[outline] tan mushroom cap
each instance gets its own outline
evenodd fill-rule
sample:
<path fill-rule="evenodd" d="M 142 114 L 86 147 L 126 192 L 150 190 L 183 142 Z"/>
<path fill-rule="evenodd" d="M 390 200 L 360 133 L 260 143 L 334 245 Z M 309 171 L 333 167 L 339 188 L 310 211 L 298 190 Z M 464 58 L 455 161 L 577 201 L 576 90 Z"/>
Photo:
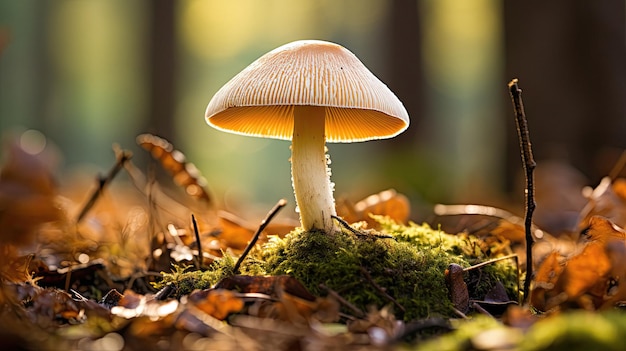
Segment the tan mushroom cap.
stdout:
<path fill-rule="evenodd" d="M 409 126 L 408 112 L 389 88 L 370 72 L 354 54 L 338 44 L 315 40 L 303 40 L 286 44 L 260 57 L 228 82 L 217 92 L 208 105 L 205 116 L 207 123 L 218 129 L 239 134 L 291 140 L 294 126 L 293 118 L 294 106 L 301 105 L 326 106 L 325 127 L 326 142 L 351 142 L 394 137 Z"/>

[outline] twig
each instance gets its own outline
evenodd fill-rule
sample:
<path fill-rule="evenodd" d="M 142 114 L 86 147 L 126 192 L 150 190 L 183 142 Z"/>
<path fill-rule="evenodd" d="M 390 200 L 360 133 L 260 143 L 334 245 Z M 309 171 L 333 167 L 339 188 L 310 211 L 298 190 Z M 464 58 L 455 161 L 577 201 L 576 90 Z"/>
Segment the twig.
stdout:
<path fill-rule="evenodd" d="M 94 191 L 88 201 L 83 207 L 80 213 L 76 219 L 76 223 L 79 223 L 93 206 L 103 191 L 105 187 L 117 174 L 124 166 L 125 163 L 132 158 L 132 152 L 123 150 L 117 155 L 117 159 L 115 164 L 108 173 L 106 177 L 98 176 L 98 188 L 94 190 Z"/>
<path fill-rule="evenodd" d="M 485 261 L 469 267 L 464 268 L 463 271 L 467 271 L 479 268 L 490 264 L 504 260 L 511 259 L 513 259 L 517 261 L 517 254 L 512 254 L 500 257 L 499 257 Z"/>
<path fill-rule="evenodd" d="M 523 302 L 527 301 L 529 294 L 533 271 L 532 249 L 534 242 L 532 234 L 532 217 L 536 204 L 534 198 L 534 179 L 533 174 L 536 164 L 533 157 L 526 116 L 524 110 L 521 94 L 521 90 L 518 86 L 518 79 L 513 79 L 508 85 L 513 105 L 520 145 L 522 160 L 525 172 L 526 184 L 525 199 L 526 197 L 525 216 L 525 224 L 526 254 L 527 258 L 526 265 L 526 278 L 524 284 L 524 293 Z"/>
<path fill-rule="evenodd" d="M 614 166 L 609 174 L 609 178 L 612 180 L 616 179 L 624 168 L 626 164 L 626 150 L 624 150 L 621 154 L 618 160 Z"/>
<path fill-rule="evenodd" d="M 327 291 L 329 295 L 331 295 L 341 303 L 348 308 L 354 312 L 358 318 L 362 318 L 366 316 L 365 312 L 364 312 L 353 304 L 351 303 L 341 296 L 335 291 L 331 289 L 327 286 L 325 284 L 321 283 L 319 287 Z"/>
<path fill-rule="evenodd" d="M 490 206 L 473 204 L 452 205 L 436 204 L 433 209 L 435 215 L 440 216 L 471 215 L 479 215 L 497 218 L 507 221 L 513 224 L 517 224 L 521 225 L 525 220 L 505 210 Z M 532 227 L 532 231 L 536 238 L 541 238 L 544 234 L 540 229 L 533 225 Z M 482 227 L 487 227 L 493 223 L 489 223 Z M 475 228 L 473 232 L 477 231 Z M 482 229 L 481 226 L 478 230 Z"/>
<path fill-rule="evenodd" d="M 371 285 L 377 290 L 386 298 L 389 300 L 396 306 L 404 313 L 406 310 L 398 301 L 386 292 L 384 288 L 377 284 L 373 279 L 370 274 L 364 267 L 360 267 L 360 269 L 362 273 Z"/>
<path fill-rule="evenodd" d="M 472 302 L 472 307 L 482 314 L 495 319 L 491 313 L 490 313 L 476 302 Z"/>
<path fill-rule="evenodd" d="M 335 215 L 331 215 L 332 218 L 336 220 L 345 228 L 354 234 L 358 236 L 364 235 L 361 233 L 355 229 L 353 228 L 344 220 L 342 218 Z"/>
<path fill-rule="evenodd" d="M 463 269 L 463 271 L 467 271 L 478 268 L 493 263 L 503 260 L 509 259 L 513 259 L 514 260 L 516 264 L 517 280 L 518 300 L 517 298 L 518 303 L 522 303 L 524 301 L 520 301 L 520 287 L 519 280 L 520 282 L 519 270 L 518 255 L 516 254 L 511 254 L 509 255 L 500 257 L 489 260 Z"/>
<path fill-rule="evenodd" d="M 361 237 L 366 237 L 370 236 L 375 237 L 381 239 L 395 239 L 393 236 L 381 234 L 370 234 L 361 232 L 354 228 L 348 223 L 340 217 L 339 217 L 335 215 L 331 215 L 332 218 L 336 220 L 345 228 L 354 234 Z"/>
<path fill-rule="evenodd" d="M 436 317 L 425 318 L 427 319 L 416 320 L 406 323 L 402 331 L 395 336 L 391 341 L 393 343 L 401 343 L 405 341 L 409 338 L 414 339 L 414 335 L 418 333 L 423 330 L 431 328 L 437 328 L 441 329 L 445 331 L 451 331 L 455 329 L 450 325 L 450 320 L 446 318 Z M 457 310 L 460 314 L 459 317 L 466 319 L 470 319 L 461 312 Z"/>
<path fill-rule="evenodd" d="M 197 223 L 194 215 L 192 213 L 191 217 L 196 240 L 197 247 L 198 253 L 196 256 L 196 261 L 197 269 L 200 270 L 202 266 L 203 259 L 203 255 L 201 242 Z"/>
<path fill-rule="evenodd" d="M 272 219 L 288 202 L 284 199 L 280 199 L 274 207 L 270 211 L 262 222 L 245 249 L 237 261 L 234 267 L 233 272 L 237 274 L 242 263 L 245 258 L 251 250 L 255 245 L 260 235 L 267 226 Z"/>

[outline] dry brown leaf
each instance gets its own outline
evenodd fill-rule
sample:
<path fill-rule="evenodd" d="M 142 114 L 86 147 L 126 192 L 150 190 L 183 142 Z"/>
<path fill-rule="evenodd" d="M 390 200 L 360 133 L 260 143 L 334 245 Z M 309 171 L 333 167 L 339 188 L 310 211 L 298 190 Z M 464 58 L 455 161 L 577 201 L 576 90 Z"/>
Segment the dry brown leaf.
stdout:
<path fill-rule="evenodd" d="M 469 300 L 470 302 L 468 287 L 464 280 L 464 270 L 459 264 L 450 264 L 444 273 L 445 280 L 449 293 L 450 300 L 455 308 L 464 313 L 466 313 L 469 309 Z"/>
<path fill-rule="evenodd" d="M 230 212 L 222 211 L 218 211 L 219 227 L 220 232 L 217 236 L 223 249 L 227 248 L 237 250 L 244 250 L 256 231 L 258 227 L 251 224 L 247 221 Z M 266 235 L 262 235 L 257 243 L 263 243 L 266 239 L 268 235 L 275 235 L 282 237 L 293 230 L 299 225 L 299 221 L 285 220 L 279 221 L 275 219 L 268 224 L 263 232 Z"/>
<path fill-rule="evenodd" d="M 545 292 L 553 290 L 563 270 L 564 266 L 561 262 L 563 259 L 558 251 L 553 251 L 542 261 L 535 273 L 533 281 L 533 286 L 530 297 L 531 305 L 540 310 L 543 311 L 547 310 L 546 305 L 546 300 L 548 299 Z"/>
<path fill-rule="evenodd" d="M 225 289 L 234 290 L 248 296 L 263 295 L 267 298 L 257 300 L 256 304 L 248 310 L 249 314 L 259 317 L 285 320 L 299 324 L 307 324 L 312 320 L 324 322 L 333 322 L 339 318 L 339 305 L 333 298 L 318 298 L 313 295 L 295 278 L 288 276 L 250 276 L 236 275 L 222 280 L 214 288 L 219 289 Z"/>
<path fill-rule="evenodd" d="M 612 181 L 609 177 L 605 177 L 596 188 L 587 195 L 588 202 L 581 212 L 578 226 L 580 230 L 586 228 L 589 224 L 590 219 L 594 216 L 602 216 L 610 220 L 617 225 L 621 227 L 626 227 L 626 179 L 619 178 Z"/>
<path fill-rule="evenodd" d="M 626 278 L 626 232 L 613 224 L 610 220 L 599 216 L 593 216 L 588 221 L 589 227 L 582 232 L 581 240 L 576 251 L 565 257 L 556 252 L 550 253 L 539 266 L 534 279 L 534 286 L 531 296 L 531 302 L 537 309 L 545 311 L 557 307 L 566 308 L 571 306 L 594 310 L 613 306 L 619 301 L 626 299 L 626 289 L 622 289 L 619 283 Z"/>
<path fill-rule="evenodd" d="M 163 301 L 157 300 L 152 296 L 141 295 L 136 293 L 131 290 L 126 290 L 121 298 L 119 299 L 118 304 L 111 309 L 111 314 L 128 319 L 139 317 L 147 317 L 154 321 L 170 315 L 176 311 L 180 303 L 176 300 Z"/>
<path fill-rule="evenodd" d="M 274 313 L 268 317 L 276 318 L 298 324 L 307 324 L 313 319 L 320 322 L 336 322 L 339 318 L 339 305 L 334 299 L 326 298 L 316 298 L 314 302 L 284 292 L 279 295 L 279 301 L 272 304 Z"/>
<path fill-rule="evenodd" d="M 36 228 L 43 223 L 57 220 L 61 218 L 61 212 L 55 200 L 57 190 L 51 171 L 42 159 L 25 151 L 16 143 L 11 143 L 8 148 L 8 155 L 0 173 L 0 227 L 2 231 L 0 238 L 0 244 L 25 245 L 33 242 Z"/>
<path fill-rule="evenodd" d="M 187 161 L 185 155 L 181 152 L 175 149 L 171 143 L 164 139 L 155 135 L 149 134 L 142 134 L 136 137 L 137 143 L 151 154 L 172 177 L 173 181 L 184 189 L 187 194 L 191 196 L 199 199 L 209 204 L 213 203 L 212 197 L 208 189 L 206 180 L 200 173 L 193 163 Z"/>
<path fill-rule="evenodd" d="M 232 291 L 224 289 L 209 289 L 201 291 L 197 291 L 189 295 L 189 301 L 193 303 L 197 308 L 219 320 L 224 320 L 229 315 L 240 311 L 244 306 L 244 301 Z"/>
<path fill-rule="evenodd" d="M 398 223 L 406 223 L 410 215 L 410 203 L 408 199 L 405 195 L 398 193 L 393 189 L 388 189 L 376 194 L 371 195 L 360 201 L 355 204 L 353 204 L 348 201 L 339 201 L 337 207 L 338 215 L 344 219 L 347 223 L 353 223 L 363 221 L 367 222 L 368 228 L 374 228 L 378 227 L 378 223 L 370 215 L 379 215 L 386 216 Z"/>
<path fill-rule="evenodd" d="M 215 289 L 222 289 L 235 290 L 242 293 L 258 293 L 267 295 L 278 300 L 280 293 L 285 292 L 305 300 L 311 301 L 315 301 L 316 297 L 309 292 L 299 281 L 292 277 L 284 275 L 278 276 L 254 276 L 236 275 L 223 279 L 215 285 Z"/>

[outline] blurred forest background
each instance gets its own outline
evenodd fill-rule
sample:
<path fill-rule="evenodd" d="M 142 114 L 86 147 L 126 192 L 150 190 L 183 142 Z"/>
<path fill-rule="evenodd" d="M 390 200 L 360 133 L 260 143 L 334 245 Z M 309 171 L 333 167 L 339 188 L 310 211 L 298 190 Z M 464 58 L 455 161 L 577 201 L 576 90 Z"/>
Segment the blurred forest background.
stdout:
<path fill-rule="evenodd" d="M 77 171 L 90 177 L 106 171 L 114 163 L 113 142 L 135 152 L 134 162 L 145 166 L 150 157 L 135 145 L 135 136 L 146 131 L 167 138 L 201 170 L 224 207 L 239 207 L 249 204 L 260 205 L 264 212 L 281 197 L 293 203 L 288 142 L 239 136 L 220 132 L 206 125 L 203 112 L 214 93 L 235 74 L 264 53 L 295 39 L 319 39 L 337 42 L 355 53 L 404 103 L 412 120 L 408 131 L 391 140 L 329 145 L 336 198 L 348 197 L 354 200 L 391 187 L 408 195 L 414 203 L 453 202 L 498 204 L 521 199 L 519 147 L 506 85 L 511 78 L 520 78 L 538 170 L 552 160 L 578 169 L 581 183 L 594 185 L 613 168 L 626 144 L 626 12 L 625 1 L 558 0 L 554 1 L 444 0 L 296 0 L 54 0 L 0 0 L 0 133 L 33 138 L 47 137 L 46 149 L 57 150 L 59 182 L 67 182 Z M 565 173 L 555 171 L 551 176 L 558 183 Z M 513 208 L 521 212 L 523 204 L 518 200 Z"/>

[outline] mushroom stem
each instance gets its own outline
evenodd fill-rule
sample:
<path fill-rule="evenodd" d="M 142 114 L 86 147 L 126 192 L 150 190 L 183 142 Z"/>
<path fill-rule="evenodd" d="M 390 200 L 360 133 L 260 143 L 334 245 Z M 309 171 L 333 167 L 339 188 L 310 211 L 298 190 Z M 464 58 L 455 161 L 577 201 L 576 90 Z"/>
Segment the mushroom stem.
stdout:
<path fill-rule="evenodd" d="M 292 180 L 297 206 L 299 210 L 301 225 L 306 230 L 319 229 L 331 234 L 335 229 L 332 217 L 336 215 L 332 186 L 330 182 L 330 171 L 328 167 L 325 150 L 325 107 L 317 106 L 294 106 L 294 128 L 291 147 L 292 153 L 291 159 L 292 167 Z"/>

